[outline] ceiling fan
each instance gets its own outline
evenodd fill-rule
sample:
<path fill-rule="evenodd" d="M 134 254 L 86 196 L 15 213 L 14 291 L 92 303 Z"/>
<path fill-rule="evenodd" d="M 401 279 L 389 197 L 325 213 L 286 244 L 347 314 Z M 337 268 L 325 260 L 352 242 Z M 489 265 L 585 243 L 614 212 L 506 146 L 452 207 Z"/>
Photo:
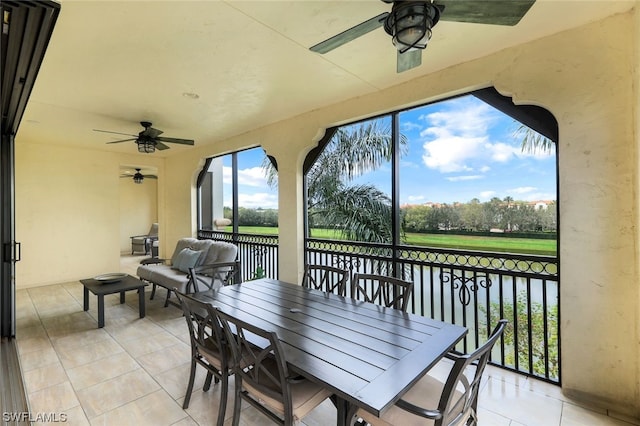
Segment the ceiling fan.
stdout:
<path fill-rule="evenodd" d="M 441 20 L 472 23 L 513 26 L 517 24 L 533 5 L 536 0 L 444 0 L 424 1 L 380 0 L 385 3 L 392 4 L 391 12 L 386 12 L 374 17 L 311 47 L 309 50 L 323 54 L 343 45 L 382 26 L 392 38 L 393 43 L 397 49 L 397 73 L 403 72 L 420 65 L 422 50 L 426 48 L 432 33 L 431 29 Z"/>
<path fill-rule="evenodd" d="M 94 129 L 93 131 L 131 136 L 131 138 L 106 143 L 109 144 L 133 141 L 137 144 L 138 151 L 142 153 L 153 153 L 156 149 L 163 150 L 170 148 L 166 145 L 163 142 L 187 145 L 194 145 L 194 141 L 187 139 L 170 138 L 166 137 L 159 137 L 164 132 L 162 131 L 151 127 L 153 123 L 149 122 L 143 121 L 139 123 L 143 126 L 144 130 L 135 135 L 117 132 Z"/>
<path fill-rule="evenodd" d="M 120 175 L 120 178 L 132 178 L 133 182 L 137 184 L 141 184 L 145 178 L 153 179 L 157 179 L 157 176 L 153 175 L 143 175 L 140 168 L 135 168 L 136 172 L 135 174 L 131 174 L 131 172 L 124 172 L 126 173 Z"/>

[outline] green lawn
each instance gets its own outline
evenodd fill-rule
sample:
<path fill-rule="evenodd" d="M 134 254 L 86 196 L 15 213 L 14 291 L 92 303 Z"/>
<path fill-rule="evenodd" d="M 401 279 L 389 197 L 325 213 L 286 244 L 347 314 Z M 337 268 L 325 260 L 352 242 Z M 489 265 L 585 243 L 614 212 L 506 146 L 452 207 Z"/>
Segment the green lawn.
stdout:
<path fill-rule="evenodd" d="M 411 245 L 444 248 L 453 248 L 467 250 L 493 251 L 502 252 L 545 255 L 556 255 L 557 249 L 557 240 L 548 239 L 493 237 L 441 234 L 406 233 L 406 244 Z M 278 228 L 272 227 L 239 227 L 239 232 L 249 234 L 278 235 Z M 313 229 L 310 235 L 314 238 L 340 239 L 339 233 L 333 230 L 319 229 Z M 227 227 L 226 231 L 231 232 L 231 227 Z"/>

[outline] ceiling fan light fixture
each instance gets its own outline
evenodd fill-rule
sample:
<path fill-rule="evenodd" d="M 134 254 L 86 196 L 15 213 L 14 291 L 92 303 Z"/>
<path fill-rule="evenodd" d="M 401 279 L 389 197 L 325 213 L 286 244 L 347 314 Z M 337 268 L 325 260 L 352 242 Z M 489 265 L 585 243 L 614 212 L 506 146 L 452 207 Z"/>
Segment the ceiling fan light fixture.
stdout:
<path fill-rule="evenodd" d="M 155 151 L 155 142 L 152 140 L 145 140 L 139 139 L 135 142 L 137 143 L 138 151 L 140 153 L 154 153 Z"/>
<path fill-rule="evenodd" d="M 144 177 L 140 172 L 140 169 L 136 169 L 136 173 L 133 176 L 133 180 L 135 184 L 142 184 Z"/>
<path fill-rule="evenodd" d="M 410 50 L 425 49 L 432 35 L 432 28 L 438 22 L 440 15 L 440 10 L 430 2 L 420 1 L 395 1 L 391 11 L 384 24 L 384 28 L 387 33 L 392 36 L 393 43 L 401 54 Z"/>

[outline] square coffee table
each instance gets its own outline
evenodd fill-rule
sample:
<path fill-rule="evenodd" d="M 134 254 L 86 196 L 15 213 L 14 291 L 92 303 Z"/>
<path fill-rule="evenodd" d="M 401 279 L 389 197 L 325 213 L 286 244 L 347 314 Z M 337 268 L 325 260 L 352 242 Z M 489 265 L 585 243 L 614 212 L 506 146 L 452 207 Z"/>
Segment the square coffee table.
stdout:
<path fill-rule="evenodd" d="M 89 291 L 98 296 L 98 328 L 104 327 L 104 296 L 109 294 L 120 293 L 120 302 L 122 305 L 125 301 L 125 291 L 137 290 L 139 294 L 139 315 L 141 319 L 145 317 L 145 289 L 146 284 L 137 278 L 127 274 L 127 276 L 116 282 L 107 283 L 91 278 L 80 280 L 84 287 L 84 292 L 83 299 L 85 312 L 89 309 Z"/>

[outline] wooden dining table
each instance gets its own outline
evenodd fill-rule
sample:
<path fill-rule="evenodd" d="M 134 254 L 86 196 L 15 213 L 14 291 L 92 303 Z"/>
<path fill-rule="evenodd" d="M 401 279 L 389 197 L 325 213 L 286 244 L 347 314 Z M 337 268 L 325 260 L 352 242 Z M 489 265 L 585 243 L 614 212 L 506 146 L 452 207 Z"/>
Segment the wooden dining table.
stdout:
<path fill-rule="evenodd" d="M 265 278 L 194 294 L 196 298 L 211 304 L 226 313 L 254 325 L 276 333 L 282 344 L 289 367 L 293 371 L 332 390 L 338 411 L 337 424 L 341 426 L 347 424 L 349 415 L 355 407 L 361 407 L 378 416 L 402 397 L 405 392 L 465 336 L 467 329 L 462 327 L 389 308 L 272 279 Z"/>

